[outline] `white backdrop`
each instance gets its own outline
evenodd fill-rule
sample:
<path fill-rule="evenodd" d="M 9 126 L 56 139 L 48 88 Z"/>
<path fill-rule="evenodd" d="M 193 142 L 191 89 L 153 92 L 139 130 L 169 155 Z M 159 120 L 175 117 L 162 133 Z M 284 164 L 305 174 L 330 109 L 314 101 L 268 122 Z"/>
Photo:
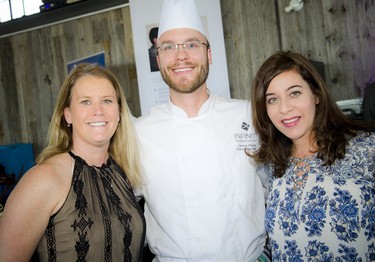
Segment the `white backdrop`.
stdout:
<path fill-rule="evenodd" d="M 142 114 L 146 113 L 153 107 L 159 104 L 169 101 L 169 92 L 168 87 L 164 82 L 159 71 L 151 72 L 149 61 L 148 50 L 151 45 L 149 38 L 149 30 L 153 27 L 157 27 L 161 12 L 162 0 L 129 0 L 130 5 L 133 36 L 139 90 L 141 109 Z M 197 8 L 202 19 L 203 25 L 206 27 L 207 37 L 210 43 L 212 51 L 212 63 L 210 66 L 210 73 L 207 81 L 207 85 L 211 92 L 226 97 L 230 97 L 230 93 L 223 32 L 220 5 L 220 0 L 196 0 Z"/>

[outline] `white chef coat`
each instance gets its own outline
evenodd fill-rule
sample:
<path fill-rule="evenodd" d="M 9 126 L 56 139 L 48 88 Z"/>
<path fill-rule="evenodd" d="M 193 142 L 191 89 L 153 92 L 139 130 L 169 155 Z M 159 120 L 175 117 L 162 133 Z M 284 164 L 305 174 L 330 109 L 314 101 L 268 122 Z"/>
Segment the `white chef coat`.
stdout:
<path fill-rule="evenodd" d="M 217 262 L 254 261 L 262 254 L 265 239 L 264 216 L 265 211 L 264 196 L 262 184 L 249 158 L 244 152 L 244 148 L 257 149 L 259 144 L 251 123 L 251 107 L 247 101 L 237 100 L 211 95 L 201 108 L 198 117 L 188 118 L 186 112 L 169 102 L 152 109 L 150 113 L 136 120 L 135 123 L 141 146 L 144 177 L 144 185 L 140 193 L 145 199 L 145 213 L 147 225 L 147 241 L 151 250 L 156 256 L 157 261 L 213 261 Z"/>

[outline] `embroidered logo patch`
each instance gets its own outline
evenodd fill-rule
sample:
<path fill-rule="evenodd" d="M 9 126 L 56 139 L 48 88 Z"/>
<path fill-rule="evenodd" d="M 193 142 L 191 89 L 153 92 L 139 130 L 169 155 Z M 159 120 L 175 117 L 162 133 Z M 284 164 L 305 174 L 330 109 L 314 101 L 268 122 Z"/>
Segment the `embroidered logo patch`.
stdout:
<path fill-rule="evenodd" d="M 244 122 L 243 122 L 241 126 L 241 129 L 248 131 L 248 130 L 250 126 L 248 123 Z"/>

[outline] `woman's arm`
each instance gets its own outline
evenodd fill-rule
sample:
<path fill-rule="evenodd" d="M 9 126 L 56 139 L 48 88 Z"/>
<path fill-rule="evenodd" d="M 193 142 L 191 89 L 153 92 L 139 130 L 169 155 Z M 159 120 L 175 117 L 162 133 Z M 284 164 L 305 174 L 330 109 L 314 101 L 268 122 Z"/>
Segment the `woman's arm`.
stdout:
<path fill-rule="evenodd" d="M 60 189 L 61 185 L 60 176 L 54 173 L 54 167 L 50 164 L 43 164 L 32 168 L 22 177 L 11 193 L 6 203 L 3 214 L 0 219 L 0 261 L 4 262 L 11 261 L 29 261 L 42 236 L 44 233 L 50 218 L 59 202 Z"/>

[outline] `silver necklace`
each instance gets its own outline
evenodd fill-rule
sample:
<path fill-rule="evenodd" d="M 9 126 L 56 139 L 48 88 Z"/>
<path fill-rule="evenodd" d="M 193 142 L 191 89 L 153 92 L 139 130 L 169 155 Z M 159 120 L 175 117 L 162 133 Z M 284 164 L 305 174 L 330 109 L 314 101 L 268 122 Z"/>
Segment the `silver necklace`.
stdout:
<path fill-rule="evenodd" d="M 103 172 L 100 167 L 93 166 L 96 171 L 101 175 L 99 176 L 103 178 L 107 181 L 111 188 L 113 188 L 113 186 L 112 181 L 114 176 L 109 166 L 105 168 L 108 169 L 108 172 Z"/>

